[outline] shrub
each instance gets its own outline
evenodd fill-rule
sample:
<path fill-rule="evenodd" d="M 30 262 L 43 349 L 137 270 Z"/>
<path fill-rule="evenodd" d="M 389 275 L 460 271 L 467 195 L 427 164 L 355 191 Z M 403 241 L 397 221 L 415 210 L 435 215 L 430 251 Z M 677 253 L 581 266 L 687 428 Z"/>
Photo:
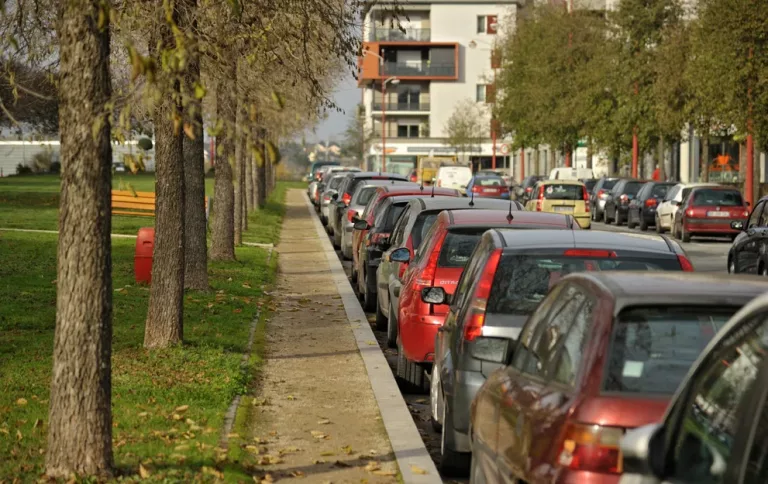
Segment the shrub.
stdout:
<path fill-rule="evenodd" d="M 50 166 L 50 173 L 55 174 L 56 174 L 60 173 L 61 169 L 61 163 L 59 162 L 52 162 Z"/>
<path fill-rule="evenodd" d="M 39 173 L 46 173 L 50 171 L 53 160 L 53 154 L 50 150 L 46 150 L 35 154 L 32 159 L 32 168 L 34 172 Z"/>
<path fill-rule="evenodd" d="M 138 140 L 138 147 L 143 150 L 145 151 L 149 151 L 153 148 L 153 144 L 151 139 L 147 138 L 142 138 Z"/>
<path fill-rule="evenodd" d="M 16 171 L 18 175 L 22 175 L 31 174 L 32 172 L 32 168 L 28 166 L 21 163 L 19 163 L 16 168 Z"/>

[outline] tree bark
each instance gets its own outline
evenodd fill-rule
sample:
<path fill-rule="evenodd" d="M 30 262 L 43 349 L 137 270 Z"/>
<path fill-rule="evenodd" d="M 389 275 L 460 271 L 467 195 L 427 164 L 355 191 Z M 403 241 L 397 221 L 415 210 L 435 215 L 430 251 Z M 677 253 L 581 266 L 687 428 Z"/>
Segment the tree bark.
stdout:
<path fill-rule="evenodd" d="M 245 165 L 245 169 L 246 199 L 246 213 L 250 213 L 254 211 L 255 203 L 254 181 L 253 174 L 253 157 L 249 149 L 249 145 L 247 142 L 244 146 L 244 154 L 243 156 Z M 247 216 L 246 218 L 246 231 L 247 229 Z"/>
<path fill-rule="evenodd" d="M 58 33 L 60 58 L 59 113 L 62 170 L 57 261 L 57 282 L 56 318 L 45 471 L 49 477 L 67 479 L 72 475 L 110 477 L 113 465 L 111 398 L 112 279 L 111 250 L 111 179 L 112 153 L 110 139 L 110 115 L 105 107 L 111 96 L 109 20 L 100 29 L 96 23 L 102 4 L 96 0 L 73 0 L 59 3 Z"/>
<path fill-rule="evenodd" d="M 229 77 L 225 76 L 219 83 L 217 87 L 217 104 L 218 116 L 228 128 L 219 136 L 219 151 L 215 169 L 212 241 L 210 256 L 212 260 L 226 261 L 235 259 L 234 244 L 234 192 L 232 166 L 234 159 L 234 134 L 231 128 L 235 118 L 234 103 L 235 70 L 231 69 Z"/>
<path fill-rule="evenodd" d="M 244 163 L 243 142 L 242 144 L 243 134 L 241 130 L 244 125 L 244 109 L 238 99 L 236 110 L 236 118 L 234 130 L 235 154 L 234 177 L 234 242 L 236 246 L 242 245 L 243 217 L 243 213 L 245 209 L 243 206 L 244 192 L 243 188 L 245 175 L 243 167 Z"/>
<path fill-rule="evenodd" d="M 185 204 L 184 230 L 185 242 L 185 259 L 184 284 L 186 288 L 198 290 L 207 290 L 209 286 L 207 268 L 207 224 L 205 208 L 205 150 L 203 128 L 202 103 L 195 98 L 195 84 L 200 82 L 200 67 L 199 52 L 196 46 L 192 44 L 185 79 L 185 97 L 187 101 L 184 120 L 192 127 L 194 138 L 183 137 Z M 196 7 L 196 0 L 185 0 L 182 12 L 182 26 L 187 29 L 196 29 L 196 22 L 193 18 Z"/>
<path fill-rule="evenodd" d="M 701 148 L 700 164 L 701 170 L 701 182 L 709 182 L 709 176 L 708 172 L 709 168 L 709 135 L 707 134 L 702 137 Z"/>
<path fill-rule="evenodd" d="M 250 175 L 252 179 L 253 194 L 253 205 L 254 211 L 260 207 L 258 201 L 258 189 L 258 161 L 253 152 L 248 154 L 251 163 L 251 171 Z M 252 140 L 253 146 L 252 150 L 255 151 L 259 149 L 259 145 L 257 142 L 257 137 L 253 135 L 259 132 L 256 128 L 251 130 L 252 136 Z"/>
<path fill-rule="evenodd" d="M 176 121 L 182 119 L 182 109 L 179 102 L 180 84 L 178 80 L 171 80 L 165 88 L 169 91 L 163 93 L 154 113 L 156 177 L 155 241 L 148 314 L 145 327 L 144 348 L 164 348 L 181 342 L 183 338 L 183 304 L 185 261 L 185 188 L 183 131 Z M 161 13 L 158 26 L 161 50 L 172 49 L 175 43 L 170 25 L 166 19 L 162 0 L 158 0 Z M 179 23 L 177 5 L 172 13 L 175 23 Z"/>
<path fill-rule="evenodd" d="M 659 137 L 658 146 L 658 154 L 657 152 L 659 171 L 659 181 L 666 181 L 666 170 L 665 163 L 666 143 L 663 135 Z"/>
<path fill-rule="evenodd" d="M 247 148 L 246 130 L 243 130 L 240 142 L 241 148 L 241 156 L 239 160 L 240 166 L 240 171 L 242 175 L 240 180 L 241 202 L 242 211 L 241 214 L 241 229 L 243 233 L 248 230 L 248 202 L 247 181 L 248 177 L 247 164 L 248 153 Z M 244 115 L 244 124 L 246 119 Z"/>
<path fill-rule="evenodd" d="M 260 209 L 264 209 L 266 207 L 267 193 L 266 166 L 268 163 L 266 148 L 264 143 L 265 137 L 262 129 L 260 133 L 262 143 L 259 147 L 263 154 L 263 161 L 258 165 L 257 172 L 257 204 Z"/>
<path fill-rule="evenodd" d="M 587 166 L 585 166 L 589 169 L 593 169 L 593 155 L 594 157 L 593 149 L 593 145 L 591 137 L 587 139 L 587 157 L 586 162 Z"/>

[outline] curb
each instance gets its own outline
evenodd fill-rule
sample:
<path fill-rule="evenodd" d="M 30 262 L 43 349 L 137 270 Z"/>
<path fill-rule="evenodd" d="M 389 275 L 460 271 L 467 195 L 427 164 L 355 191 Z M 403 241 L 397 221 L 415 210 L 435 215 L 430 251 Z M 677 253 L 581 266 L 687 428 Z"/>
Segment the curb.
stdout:
<path fill-rule="evenodd" d="M 345 272 L 320 222 L 313 209 L 305 192 L 303 198 L 314 224 L 324 252 L 328 261 L 331 274 L 343 303 L 348 320 L 356 340 L 360 355 L 363 360 L 378 407 L 404 483 L 409 484 L 430 484 L 443 482 L 426 448 L 385 358 L 376 341 L 375 335 L 359 302 L 352 289 Z M 414 468 L 422 470 L 427 474 L 413 472 Z M 374 351 L 370 342 L 374 342 L 376 350 Z"/>

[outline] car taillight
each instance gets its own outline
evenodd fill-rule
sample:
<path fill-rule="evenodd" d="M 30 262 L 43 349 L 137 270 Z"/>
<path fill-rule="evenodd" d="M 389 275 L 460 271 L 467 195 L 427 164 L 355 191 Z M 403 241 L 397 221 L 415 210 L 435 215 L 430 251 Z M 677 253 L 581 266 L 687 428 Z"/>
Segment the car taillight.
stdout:
<path fill-rule="evenodd" d="M 648 207 L 655 207 L 657 204 L 658 203 L 656 199 L 654 198 L 650 198 L 645 201 L 645 206 Z"/>
<path fill-rule="evenodd" d="M 583 199 L 585 203 L 585 212 L 590 212 L 590 207 L 589 200 L 590 200 L 588 191 L 587 190 L 586 186 L 583 186 Z"/>
<path fill-rule="evenodd" d="M 323 198 L 324 201 L 330 201 L 330 195 L 324 195 Z"/>
<path fill-rule="evenodd" d="M 689 272 L 693 272 L 694 268 L 692 264 L 688 258 L 686 256 L 682 255 L 678 255 L 677 258 L 680 264 L 682 271 Z"/>
<path fill-rule="evenodd" d="M 530 193 L 532 191 L 532 187 L 527 187 L 526 189 L 525 187 L 525 192 L 528 193 Z"/>
<path fill-rule="evenodd" d="M 689 217 L 693 217 L 694 215 L 694 209 L 691 208 L 686 211 L 686 215 Z"/>
<path fill-rule="evenodd" d="M 349 205 L 349 204 L 351 201 L 351 195 L 347 193 L 344 193 L 342 197 L 342 201 L 343 201 L 345 205 Z"/>
<path fill-rule="evenodd" d="M 567 425 L 557 463 L 570 469 L 595 472 L 618 474 L 622 472 L 622 459 L 619 447 L 619 443 L 624 433 L 624 429 L 616 427 L 609 427 L 576 423 L 571 423 Z"/>
<path fill-rule="evenodd" d="M 597 198 L 602 199 L 604 199 L 606 196 L 605 190 L 602 190 L 602 189 L 597 192 Z"/>
<path fill-rule="evenodd" d="M 480 186 L 476 185 L 474 185 L 471 190 L 473 193 L 477 193 L 481 192 L 481 190 Z"/>
<path fill-rule="evenodd" d="M 427 263 L 421 274 L 416 278 L 415 283 L 417 292 L 420 292 L 423 288 L 432 286 L 435 276 L 439 257 L 446 235 L 444 232 L 435 245 L 434 249 L 430 255 Z"/>
<path fill-rule="evenodd" d="M 347 214 L 347 218 L 350 223 L 353 223 L 354 221 L 354 217 L 355 217 L 357 213 L 356 210 L 348 210 Z"/>
<path fill-rule="evenodd" d="M 564 251 L 564 256 L 569 257 L 594 258 L 616 258 L 617 256 L 616 252 L 607 250 L 576 249 L 569 249 Z"/>
<path fill-rule="evenodd" d="M 536 211 L 542 211 L 543 207 L 544 193 L 544 186 L 540 186 L 537 198 Z"/>
<path fill-rule="evenodd" d="M 417 182 L 418 177 L 416 176 L 418 175 L 412 174 L 410 177 L 410 181 L 415 182 Z"/>
<path fill-rule="evenodd" d="M 629 199 L 628 195 L 624 194 L 622 194 L 619 198 L 621 202 L 626 203 Z"/>
<path fill-rule="evenodd" d="M 464 328 L 464 339 L 467 341 L 472 341 L 482 334 L 482 330 L 484 323 L 487 304 L 496 271 L 498 267 L 502 252 L 502 249 L 497 249 L 492 252 L 487 261 L 483 270 L 466 317 L 467 319 Z"/>

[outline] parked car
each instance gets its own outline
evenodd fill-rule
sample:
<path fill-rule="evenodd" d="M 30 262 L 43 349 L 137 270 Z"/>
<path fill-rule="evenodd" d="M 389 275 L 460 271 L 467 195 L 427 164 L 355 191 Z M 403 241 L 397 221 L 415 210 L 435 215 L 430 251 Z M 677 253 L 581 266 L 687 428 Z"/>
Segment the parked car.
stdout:
<path fill-rule="evenodd" d="M 596 185 L 598 181 L 597 179 L 593 178 L 585 178 L 587 179 L 583 179 L 579 180 L 585 185 L 589 194 L 592 194 L 593 190 Z"/>
<path fill-rule="evenodd" d="M 542 212 L 565 213 L 572 215 L 583 229 L 588 229 L 592 226 L 589 209 L 589 195 L 583 183 L 575 180 L 549 180 L 540 181 L 535 185 L 532 198 L 526 203 L 526 209 L 530 211 Z"/>
<path fill-rule="evenodd" d="M 331 165 L 340 165 L 339 161 L 316 161 L 311 165 L 309 170 L 307 174 L 307 181 L 311 182 L 312 180 L 316 180 L 316 176 L 317 172 L 321 167 Z"/>
<path fill-rule="evenodd" d="M 736 312 L 764 290 L 765 284 L 747 277 L 729 279 L 703 274 L 676 274 L 662 269 L 677 270 L 675 256 L 661 239 L 656 239 L 657 254 L 638 251 L 634 257 L 627 257 L 622 249 L 629 241 L 599 249 L 579 249 L 581 260 L 601 269 L 604 265 L 632 269 L 639 265 L 663 270 L 644 272 L 584 272 L 568 276 L 554 286 L 525 323 L 510 355 L 492 355 L 496 361 L 503 359 L 508 365 L 492 373 L 472 404 L 470 414 L 473 482 L 583 482 L 618 483 L 623 467 L 619 444 L 624 432 L 662 419 L 670 398 L 708 343 Z M 567 259 L 562 257 L 553 265 L 550 256 L 535 257 L 538 266 L 548 272 Z M 603 258 L 605 252 L 616 253 L 616 257 Z M 597 234 L 580 232 L 578 236 L 593 236 Z M 625 240 L 638 236 L 623 234 Z"/>
<path fill-rule="evenodd" d="M 593 178 L 593 173 L 592 169 L 588 168 L 560 167 L 551 170 L 549 177 L 550 180 L 578 180 L 586 178 Z"/>
<path fill-rule="evenodd" d="M 495 175 L 476 175 L 468 182 L 465 192 L 466 196 L 471 196 L 477 198 L 483 197 L 509 199 L 510 196 L 508 184 L 499 176 Z"/>
<path fill-rule="evenodd" d="M 590 199 L 592 219 L 594 221 L 598 221 L 603 220 L 603 216 L 605 204 L 610 192 L 620 179 L 616 177 L 600 177 L 590 193 Z"/>
<path fill-rule="evenodd" d="M 532 175 L 524 178 L 517 192 L 517 199 L 525 206 L 530 199 L 533 195 L 533 188 L 539 181 L 547 179 L 543 176 Z"/>
<path fill-rule="evenodd" d="M 667 231 L 671 231 L 674 223 L 674 219 L 684 195 L 687 195 L 690 189 L 698 187 L 715 187 L 720 185 L 712 183 L 679 183 L 670 188 L 662 201 L 657 208 L 656 221 L 655 225 L 657 233 L 663 233 Z"/>
<path fill-rule="evenodd" d="M 631 229 L 637 226 L 643 231 L 647 231 L 648 227 L 654 225 L 656 220 L 656 209 L 665 196 L 669 189 L 676 184 L 673 182 L 647 182 L 630 202 L 627 218 L 627 226 Z"/>
<path fill-rule="evenodd" d="M 740 232 L 736 237 L 729 251 L 727 262 L 728 273 L 750 273 L 768 276 L 768 197 L 763 197 L 758 202 L 747 220 L 746 224 L 735 221 L 731 222 L 731 227 Z"/>
<path fill-rule="evenodd" d="M 357 293 L 363 303 L 364 308 L 369 311 L 375 309 L 376 283 L 376 269 L 383 251 L 380 243 L 371 249 L 374 253 L 370 260 L 367 256 L 368 244 L 370 240 L 368 236 L 370 230 L 375 228 L 380 213 L 379 209 L 389 197 L 410 195 L 417 196 L 427 196 L 431 193 L 437 196 L 460 197 L 460 192 L 453 189 L 444 188 L 426 189 L 418 185 L 409 183 L 397 185 L 385 185 L 377 188 L 358 220 L 353 217 L 352 250 L 352 259 L 351 278 L 359 289 Z M 395 218 L 388 227 L 390 231 L 396 220 Z M 362 263 L 364 258 L 371 263 Z M 388 238 L 388 232 L 382 232 L 381 238 L 386 233 Z"/>
<path fill-rule="evenodd" d="M 466 263 L 483 233 L 491 228 L 525 229 L 536 228 L 547 228 L 578 229 L 578 225 L 570 215 L 538 214 L 524 211 L 511 213 L 507 210 L 465 210 L 455 211 L 448 210 L 441 212 L 426 235 L 422 244 L 415 256 L 405 247 L 390 253 L 390 260 L 409 264 L 404 275 L 399 297 L 398 316 L 398 355 L 396 375 L 404 384 L 416 390 L 426 389 L 423 371 L 429 370 L 434 357 L 434 342 L 438 329 L 442 326 L 449 307 L 444 304 L 431 304 L 429 295 L 433 289 L 440 288 L 449 294 L 453 294 Z"/>
<path fill-rule="evenodd" d="M 627 432 L 620 441 L 624 473 L 621 477 L 620 484 L 650 484 L 673 483 L 685 484 L 718 483 L 739 484 L 768 482 L 768 464 L 765 459 L 767 451 L 768 416 L 768 295 L 761 295 L 745 306 L 724 326 L 699 357 L 677 390 L 662 419 Z M 730 279 L 719 278 L 718 282 L 727 281 L 730 286 Z"/>
<path fill-rule="evenodd" d="M 611 221 L 617 225 L 622 225 L 627 221 L 629 206 L 630 202 L 634 199 L 646 181 L 631 179 L 621 179 L 616 184 L 605 199 L 605 204 L 603 210 L 603 222 L 610 225 Z"/>
<path fill-rule="evenodd" d="M 328 177 L 322 193 L 320 197 L 320 217 L 321 221 L 326 227 L 331 236 L 333 233 L 333 228 L 329 223 L 329 218 L 332 205 L 334 201 L 334 197 L 338 192 L 338 188 L 345 177 L 347 172 L 334 172 L 332 175 Z"/>
<path fill-rule="evenodd" d="M 320 209 L 321 195 L 324 190 L 325 183 L 327 179 L 327 175 L 334 169 L 340 171 L 346 168 L 338 165 L 323 165 L 315 172 L 315 180 L 310 185 L 310 199 L 319 214 Z"/>
<path fill-rule="evenodd" d="M 497 199 L 478 199 L 470 202 L 463 198 L 459 199 L 448 197 L 420 197 L 409 202 L 395 226 L 389 239 L 390 247 L 382 256 L 376 273 L 377 290 L 376 326 L 379 331 L 387 331 L 387 340 L 390 347 L 396 347 L 397 327 L 397 311 L 402 278 L 409 263 L 391 261 L 390 256 L 393 251 L 406 247 L 412 254 L 417 252 L 425 236 L 442 210 L 473 210 L 490 209 L 519 211 L 524 209 L 521 204 Z"/>
<path fill-rule="evenodd" d="M 749 216 L 749 208 L 738 189 L 727 187 L 700 187 L 690 189 L 689 193 L 685 194 L 674 219 L 673 236 L 684 242 L 689 242 L 692 236 L 728 236 L 735 240 L 741 230 L 732 227 L 732 222 L 746 223 Z"/>
<path fill-rule="evenodd" d="M 440 166 L 437 171 L 436 180 L 437 187 L 453 188 L 463 192 L 473 175 L 470 167 L 461 165 L 453 165 L 449 166 Z"/>
<path fill-rule="evenodd" d="M 362 185 L 373 184 L 378 185 L 408 183 L 407 177 L 397 174 L 389 173 L 367 172 L 349 173 L 339 186 L 337 197 L 335 199 L 336 205 L 335 214 L 329 214 L 333 221 L 334 236 L 332 240 L 334 247 L 342 249 L 342 254 L 348 258 L 352 258 L 351 249 L 351 237 L 348 238 L 350 242 L 345 253 L 345 248 L 342 244 L 342 237 L 346 231 L 351 235 L 353 223 L 350 218 L 346 218 L 348 224 L 344 225 L 344 221 L 348 214 L 348 208 L 352 201 L 352 197 L 358 187 Z"/>
<path fill-rule="evenodd" d="M 500 168 L 498 169 L 482 169 L 475 172 L 474 176 L 497 176 L 502 178 L 505 182 L 506 186 L 511 187 L 514 183 L 509 169 Z"/>

